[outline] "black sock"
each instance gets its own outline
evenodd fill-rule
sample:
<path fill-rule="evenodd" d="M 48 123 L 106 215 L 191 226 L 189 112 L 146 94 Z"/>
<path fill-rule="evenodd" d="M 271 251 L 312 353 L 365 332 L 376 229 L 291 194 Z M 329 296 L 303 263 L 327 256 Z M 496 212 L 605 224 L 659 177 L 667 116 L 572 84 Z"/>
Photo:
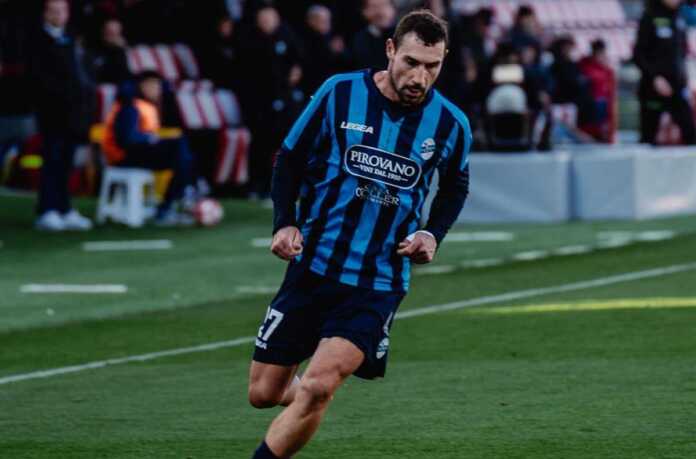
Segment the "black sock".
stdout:
<path fill-rule="evenodd" d="M 264 440 L 256 451 L 252 459 L 282 459 L 273 454 L 273 453 L 268 446 Z"/>

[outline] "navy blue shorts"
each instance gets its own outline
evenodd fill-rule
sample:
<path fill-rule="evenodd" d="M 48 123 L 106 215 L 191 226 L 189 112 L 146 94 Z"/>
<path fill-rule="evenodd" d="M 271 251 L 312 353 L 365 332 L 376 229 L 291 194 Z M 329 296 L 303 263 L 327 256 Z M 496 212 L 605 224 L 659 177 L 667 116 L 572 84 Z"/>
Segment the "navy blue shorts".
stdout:
<path fill-rule="evenodd" d="M 314 273 L 299 264 L 292 264 L 288 269 L 284 282 L 269 308 L 265 319 L 259 330 L 253 359 L 259 362 L 287 366 L 299 364 L 313 355 L 321 338 L 342 337 L 356 345 L 365 355 L 365 361 L 354 374 L 367 380 L 385 376 L 389 344 L 389 332 L 394 315 L 405 294 L 401 292 L 384 292 L 346 285 L 334 280 Z"/>

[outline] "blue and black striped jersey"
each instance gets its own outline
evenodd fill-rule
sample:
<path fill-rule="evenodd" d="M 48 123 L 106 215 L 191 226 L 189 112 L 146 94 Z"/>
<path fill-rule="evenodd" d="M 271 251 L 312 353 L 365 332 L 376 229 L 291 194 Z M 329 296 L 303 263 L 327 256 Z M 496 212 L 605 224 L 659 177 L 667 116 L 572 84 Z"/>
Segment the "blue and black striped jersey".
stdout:
<path fill-rule="evenodd" d="M 407 108 L 390 101 L 378 89 L 373 79 L 374 71 L 366 70 L 333 76 L 321 86 L 292 128 L 284 142 L 276 160 L 273 193 L 275 209 L 275 229 L 294 224 L 302 231 L 305 242 L 303 253 L 293 262 L 303 263 L 314 272 L 346 284 L 384 291 L 407 291 L 410 277 L 410 259 L 396 254 L 398 244 L 410 234 L 418 230 L 423 205 L 435 170 L 439 170 L 440 188 L 426 229 L 440 242 L 458 216 L 468 191 L 468 155 L 472 137 L 467 117 L 436 90 L 429 91 L 424 102 L 419 107 Z M 299 206 L 294 206 L 299 194 Z"/>

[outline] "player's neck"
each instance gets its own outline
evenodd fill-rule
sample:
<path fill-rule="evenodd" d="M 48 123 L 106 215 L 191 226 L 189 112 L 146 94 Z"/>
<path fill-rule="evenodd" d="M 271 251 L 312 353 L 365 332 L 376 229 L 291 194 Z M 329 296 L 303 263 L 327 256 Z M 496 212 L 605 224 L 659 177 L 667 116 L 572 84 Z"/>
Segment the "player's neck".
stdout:
<path fill-rule="evenodd" d="M 385 71 L 374 72 L 373 79 L 377 87 L 381 94 L 389 100 L 396 103 L 401 103 L 397 92 L 393 85 L 391 80 L 389 77 L 388 71 L 384 70 Z"/>

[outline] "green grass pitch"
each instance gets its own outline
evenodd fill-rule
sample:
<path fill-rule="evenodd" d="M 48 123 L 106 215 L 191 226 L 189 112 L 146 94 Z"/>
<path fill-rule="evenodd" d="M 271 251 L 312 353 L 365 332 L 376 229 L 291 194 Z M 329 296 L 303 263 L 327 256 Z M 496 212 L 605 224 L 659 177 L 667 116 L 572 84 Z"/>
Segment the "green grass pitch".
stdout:
<path fill-rule="evenodd" d="M 612 458 L 696 458 L 696 269 L 669 274 L 507 300 L 398 320 L 394 324 L 388 378 L 373 383 L 351 378 L 338 394 L 316 438 L 297 458 L 315 459 Z M 31 230 L 33 199 L 1 197 L 0 212 L 0 380 L 13 375 L 253 336 L 285 268 L 265 248 L 253 247 L 251 240 L 269 236 L 270 212 L 250 203 L 227 203 L 225 223 L 213 229 L 170 230 L 151 228 L 132 230 L 111 225 L 86 234 L 41 235 Z M 252 344 L 122 364 L 61 375 L 0 384 L 0 458 L 249 458 L 278 409 L 256 411 L 246 403 L 247 373 Z M 639 222 L 576 223 L 560 225 L 469 225 L 455 227 L 454 233 L 504 234 L 495 241 L 444 242 L 433 266 L 417 272 L 402 311 L 513 292 L 546 288 L 696 262 L 696 222 L 693 217 Z M 129 288 L 124 294 L 22 294 L 22 285 L 35 284 L 123 284 Z M 169 239 L 172 250 L 120 252 L 85 252 L 81 246 L 85 241 Z M 79 201 L 80 209 L 91 212 L 93 201 Z"/>

